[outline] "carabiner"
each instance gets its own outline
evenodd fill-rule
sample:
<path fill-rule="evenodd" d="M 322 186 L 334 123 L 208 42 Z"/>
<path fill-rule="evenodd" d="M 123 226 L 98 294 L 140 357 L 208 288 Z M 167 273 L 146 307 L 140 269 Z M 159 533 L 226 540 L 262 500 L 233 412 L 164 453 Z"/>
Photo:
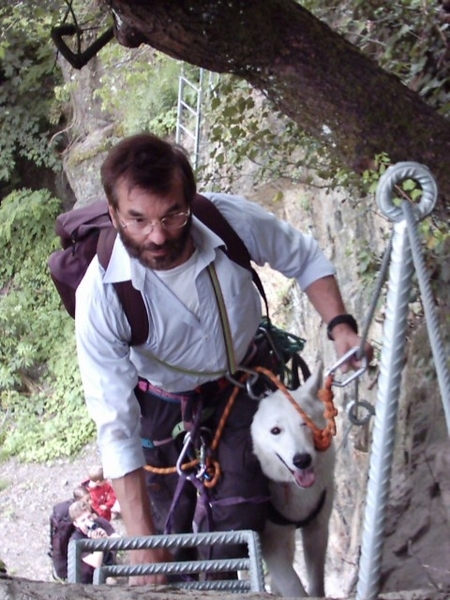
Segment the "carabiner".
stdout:
<path fill-rule="evenodd" d="M 361 357 L 362 366 L 356 371 L 355 371 L 345 379 L 338 381 L 340 380 L 333 379 L 332 385 L 339 387 L 344 387 L 353 381 L 365 372 L 367 368 L 367 359 L 364 353 Z M 325 377 L 333 375 L 336 370 L 343 364 L 347 362 L 351 357 L 360 355 L 360 347 L 358 346 L 352 349 L 344 355 L 329 369 L 325 373 Z"/>
<path fill-rule="evenodd" d="M 247 379 L 245 384 L 247 393 L 249 397 L 253 400 L 259 401 L 265 393 L 258 395 L 253 391 L 253 387 L 257 382 L 260 376 L 259 373 L 249 368 L 243 367 L 239 368 L 250 375 L 249 379 Z"/>
<path fill-rule="evenodd" d="M 197 479 L 202 480 L 207 474 L 207 442 L 205 436 L 200 433 L 200 447 L 198 451 L 198 459 L 199 463 L 197 469 L 196 475 L 195 475 Z M 211 431 L 207 428 L 201 428 L 201 431 L 206 431 L 210 437 Z"/>
<path fill-rule="evenodd" d="M 249 397 L 254 400 L 260 400 L 262 396 L 258 396 L 254 393 L 252 388 L 256 383 L 259 377 L 259 373 L 251 369 L 244 366 L 239 365 L 237 371 L 238 372 L 243 372 L 248 374 L 251 376 L 244 383 L 234 379 L 232 375 L 228 374 L 226 376 L 227 379 L 236 386 L 246 390 Z"/>
<path fill-rule="evenodd" d="M 176 469 L 179 476 L 183 475 L 182 464 L 185 457 L 187 453 L 189 446 L 191 443 L 191 436 L 190 432 L 187 432 L 185 436 L 183 446 L 176 463 Z"/>

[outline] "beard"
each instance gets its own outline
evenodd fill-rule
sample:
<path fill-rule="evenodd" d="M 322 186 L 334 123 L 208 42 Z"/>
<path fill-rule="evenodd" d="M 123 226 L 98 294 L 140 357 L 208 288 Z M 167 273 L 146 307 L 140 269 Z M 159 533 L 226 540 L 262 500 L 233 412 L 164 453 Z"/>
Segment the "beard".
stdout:
<path fill-rule="evenodd" d="M 191 225 L 191 217 L 187 224 L 180 230 L 179 235 L 175 238 L 166 240 L 162 245 L 155 244 L 151 242 L 138 242 L 127 233 L 126 229 L 119 224 L 118 231 L 122 242 L 130 257 L 137 259 L 142 265 L 153 270 L 168 270 L 180 264 L 178 261 L 185 251 L 190 239 Z M 153 256 L 149 253 L 163 250 L 166 252 L 163 256 Z"/>

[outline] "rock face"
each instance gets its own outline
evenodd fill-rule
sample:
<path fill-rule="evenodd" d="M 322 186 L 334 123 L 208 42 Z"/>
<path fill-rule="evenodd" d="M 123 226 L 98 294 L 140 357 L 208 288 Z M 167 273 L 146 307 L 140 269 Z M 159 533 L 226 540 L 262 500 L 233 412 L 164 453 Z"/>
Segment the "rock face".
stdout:
<path fill-rule="evenodd" d="M 404 367 L 399 403 L 392 472 L 389 476 L 390 494 L 384 522 L 379 525 L 384 534 L 380 586 L 382 592 L 425 588 L 430 598 L 433 591 L 450 588 L 450 570 L 447 565 L 450 552 L 450 482 L 449 478 L 450 450 L 443 409 L 425 324 L 422 319 L 420 301 L 416 301 L 411 310 L 410 327 L 404 346 Z M 326 194 L 320 189 L 303 189 L 288 182 L 276 182 L 276 188 L 283 190 L 283 203 L 271 204 L 275 186 L 266 186 L 258 190 L 243 187 L 233 190 L 264 204 L 290 222 L 315 236 L 337 268 L 337 274 L 348 309 L 362 325 L 373 295 L 378 269 L 377 259 L 382 253 L 390 226 L 376 211 L 375 200 L 365 199 L 364 207 L 344 194 Z M 351 425 L 346 411 L 356 392 L 355 385 L 336 390 L 335 399 L 339 411 L 337 439 L 336 500 L 332 520 L 327 573 L 327 593 L 335 597 L 345 597 L 353 592 L 357 580 L 373 423 L 373 419 L 363 426 Z M 328 368 L 336 362 L 333 347 L 326 339 L 323 325 L 296 287 L 263 268 L 263 275 L 272 304 L 274 321 L 307 339 L 304 357 L 312 366 L 320 356 Z M 114 131 L 114 125 L 93 109 L 79 107 L 84 119 L 82 133 L 66 154 L 65 167 L 80 205 L 101 195 L 98 170 L 107 141 Z M 376 383 L 378 372 L 376 368 L 363 376 L 359 386 L 359 397 L 375 406 L 377 399 Z M 446 349 L 450 338 L 448 317 L 449 285 L 440 285 L 438 307 Z M 369 337 L 378 351 L 385 341 L 382 328 L 384 304 L 381 299 L 369 331 Z M 77 102 L 84 102 L 93 96 L 89 88 L 77 95 Z M 95 78 L 84 75 L 83 84 L 89 86 Z"/>
<path fill-rule="evenodd" d="M 404 344 L 404 363 L 398 408 L 392 473 L 386 485 L 390 492 L 385 518 L 380 585 L 381 591 L 394 591 L 418 588 L 439 589 L 450 586 L 448 563 L 450 538 L 448 502 L 450 447 L 442 403 L 425 321 L 413 316 L 418 307 L 417 303 L 411 307 L 410 325 Z M 310 228 L 337 267 L 337 274 L 348 309 L 362 325 L 367 313 L 377 274 L 375 269 L 361 274 L 361 264 L 368 246 L 379 255 L 384 248 L 384 237 L 390 226 L 372 212 L 363 215 L 344 198 L 315 194 L 309 203 L 304 201 L 305 192 L 285 190 L 285 218 L 303 228 Z M 340 412 L 337 437 L 336 501 L 332 524 L 328 570 L 330 595 L 350 593 L 358 576 L 358 567 L 374 418 L 365 426 L 351 426 L 346 410 L 355 393 L 355 386 L 336 391 L 335 400 Z M 324 357 L 326 366 L 334 363 L 333 347 L 325 339 L 324 332 L 297 289 L 293 287 L 291 327 L 308 339 L 304 354 L 309 363 L 317 354 Z M 448 287 L 441 290 L 437 311 L 445 348 L 449 348 L 448 307 Z M 377 370 L 361 377 L 359 397 L 377 406 Z M 369 331 L 369 338 L 379 350 L 386 341 L 382 326 L 384 306 L 381 302 Z M 299 197 L 309 209 L 309 215 L 301 211 Z"/>

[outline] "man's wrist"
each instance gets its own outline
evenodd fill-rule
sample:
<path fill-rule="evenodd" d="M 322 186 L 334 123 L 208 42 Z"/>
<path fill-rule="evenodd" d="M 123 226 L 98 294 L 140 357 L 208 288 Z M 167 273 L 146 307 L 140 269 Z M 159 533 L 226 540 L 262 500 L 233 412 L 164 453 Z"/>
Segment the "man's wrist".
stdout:
<path fill-rule="evenodd" d="M 342 314 L 336 316 L 328 323 L 327 328 L 327 336 L 329 340 L 334 341 L 334 337 L 332 332 L 335 327 L 342 324 L 348 325 L 357 335 L 358 331 L 358 326 L 356 321 L 354 317 L 350 314 Z"/>

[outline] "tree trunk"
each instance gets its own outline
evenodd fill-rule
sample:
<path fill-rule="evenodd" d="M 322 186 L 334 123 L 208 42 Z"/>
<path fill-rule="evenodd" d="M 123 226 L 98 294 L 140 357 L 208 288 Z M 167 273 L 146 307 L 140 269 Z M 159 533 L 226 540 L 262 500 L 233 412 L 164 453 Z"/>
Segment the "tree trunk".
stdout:
<path fill-rule="evenodd" d="M 394 76 L 384 71 L 347 41 L 292 0 L 229 0 L 225 3 L 214 0 L 151 0 L 107 0 L 116 20 L 116 37 L 122 45 L 132 47 L 145 43 L 175 58 L 218 72 L 232 73 L 240 76 L 265 93 L 277 108 L 290 117 L 308 133 L 321 140 L 342 163 L 358 173 L 374 165 L 374 155 L 385 151 L 393 162 L 411 160 L 426 164 L 435 176 L 440 190 L 439 211 L 443 217 L 450 204 L 450 171 L 446 163 L 450 150 L 450 122 L 441 116 Z"/>

